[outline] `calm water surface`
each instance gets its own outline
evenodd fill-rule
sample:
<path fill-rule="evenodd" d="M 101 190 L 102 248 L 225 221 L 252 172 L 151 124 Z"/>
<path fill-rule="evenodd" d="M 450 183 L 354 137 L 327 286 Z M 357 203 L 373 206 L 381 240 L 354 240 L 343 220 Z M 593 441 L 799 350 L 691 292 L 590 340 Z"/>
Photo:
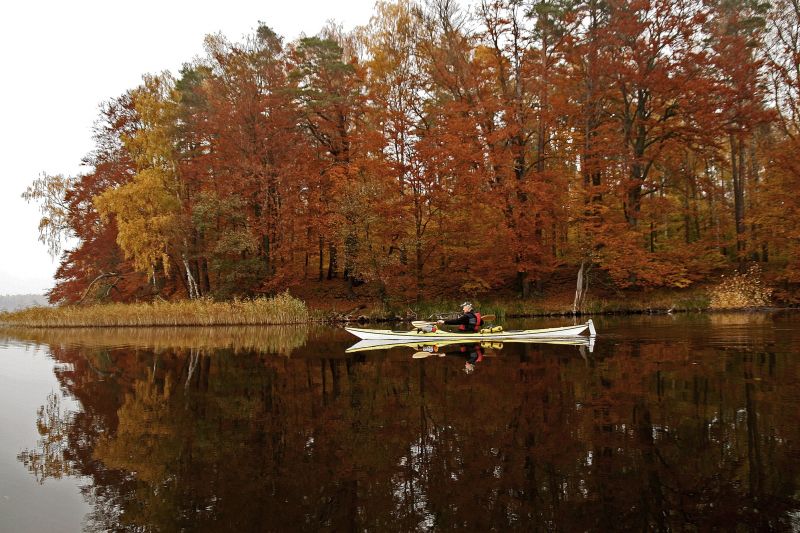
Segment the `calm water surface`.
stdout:
<path fill-rule="evenodd" d="M 595 319 L 600 334 L 594 345 L 514 344 L 478 346 L 403 347 L 346 354 L 356 339 L 338 329 L 275 328 L 139 330 L 0 331 L 0 531 L 424 531 L 429 530 L 508 531 L 800 531 L 800 335 L 796 313 L 686 315 Z M 516 322 L 515 327 L 549 327 L 568 320 Z"/>

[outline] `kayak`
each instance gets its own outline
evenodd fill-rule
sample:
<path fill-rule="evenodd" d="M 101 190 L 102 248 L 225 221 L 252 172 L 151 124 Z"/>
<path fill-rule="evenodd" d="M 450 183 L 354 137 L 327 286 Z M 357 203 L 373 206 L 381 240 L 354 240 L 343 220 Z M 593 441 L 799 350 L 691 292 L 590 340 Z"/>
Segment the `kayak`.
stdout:
<path fill-rule="evenodd" d="M 418 351 L 436 351 L 444 347 L 462 344 L 473 345 L 468 340 L 458 339 L 452 340 L 420 339 L 413 341 L 402 339 L 363 339 L 346 349 L 346 353 L 350 353 L 375 350 L 382 350 L 405 347 L 414 349 Z M 563 338 L 517 338 L 502 340 L 495 340 L 477 339 L 486 348 L 502 349 L 504 343 L 548 344 L 586 346 L 591 354 L 594 348 L 595 336 L 575 336 Z"/>
<path fill-rule="evenodd" d="M 597 334 L 591 319 L 584 324 L 563 327 L 527 330 L 499 331 L 489 331 L 485 333 L 479 333 L 451 332 L 443 330 L 439 330 L 432 332 L 426 332 L 421 330 L 399 331 L 346 327 L 345 330 L 361 339 L 368 340 L 396 340 L 400 341 L 441 340 L 483 341 L 487 340 L 506 341 L 517 339 L 566 338 L 579 336 L 587 332 L 593 337 Z"/>

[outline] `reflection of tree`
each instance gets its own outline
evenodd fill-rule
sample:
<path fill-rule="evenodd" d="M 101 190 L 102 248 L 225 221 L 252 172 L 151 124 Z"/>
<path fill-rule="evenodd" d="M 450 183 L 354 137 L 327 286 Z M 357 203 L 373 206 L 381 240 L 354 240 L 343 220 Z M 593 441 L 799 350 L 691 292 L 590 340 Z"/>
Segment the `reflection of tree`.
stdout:
<path fill-rule="evenodd" d="M 72 363 L 58 378 L 84 407 L 63 421 L 72 472 L 93 477 L 88 494 L 95 508 L 89 526 L 99 530 L 139 529 L 388 530 L 411 531 L 432 529 L 575 530 L 787 529 L 800 483 L 800 468 L 796 460 L 800 439 L 793 403 L 800 385 L 788 347 L 778 345 L 775 352 L 730 351 L 725 354 L 667 340 L 617 345 L 613 356 L 603 356 L 604 344 L 586 361 L 570 346 L 504 346 L 502 357 L 485 359 L 478 374 L 464 375 L 462 358 L 412 359 L 393 351 L 339 358 L 348 339 L 339 344 L 326 338 L 306 344 L 289 358 L 235 349 L 86 350 L 74 348 L 57 350 L 57 358 Z"/>
<path fill-rule="evenodd" d="M 172 386 L 172 377 L 168 375 L 162 384 L 155 384 L 151 370 L 147 369 L 147 378 L 135 383 L 133 392 L 126 394 L 125 402 L 118 412 L 118 423 L 115 434 L 105 434 L 96 442 L 94 450 L 95 456 L 101 459 L 106 466 L 113 469 L 135 472 L 137 478 L 156 483 L 163 479 L 166 473 L 164 465 L 170 461 L 173 450 L 167 445 L 175 429 L 169 418 L 169 404 Z"/>
<path fill-rule="evenodd" d="M 64 476 L 74 473 L 67 436 L 67 432 L 72 423 L 71 416 L 67 413 L 62 413 L 60 399 L 54 391 L 47 396 L 47 403 L 38 409 L 36 426 L 40 437 L 34 449 L 27 449 L 18 454 L 17 459 L 22 462 L 42 485 L 47 478 L 59 479 Z"/>

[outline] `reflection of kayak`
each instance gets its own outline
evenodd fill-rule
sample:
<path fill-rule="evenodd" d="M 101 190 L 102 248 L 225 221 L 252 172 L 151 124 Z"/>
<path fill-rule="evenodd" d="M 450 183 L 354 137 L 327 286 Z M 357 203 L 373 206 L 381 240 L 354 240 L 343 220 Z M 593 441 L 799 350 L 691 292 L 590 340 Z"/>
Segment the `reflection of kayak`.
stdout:
<path fill-rule="evenodd" d="M 555 328 L 509 331 L 497 331 L 482 333 L 449 332 L 442 330 L 431 332 L 424 332 L 419 330 L 405 331 L 399 331 L 357 328 L 344 328 L 350 333 L 362 339 L 369 340 L 389 340 L 412 341 L 425 341 L 454 340 L 479 342 L 484 340 L 501 341 L 505 342 L 520 339 L 545 339 L 550 338 L 561 339 L 579 336 L 588 331 L 591 336 L 597 334 L 591 319 L 585 324 Z"/>
<path fill-rule="evenodd" d="M 346 350 L 347 353 L 403 347 L 413 348 L 417 351 L 427 351 L 438 352 L 440 348 L 455 345 L 464 344 L 465 340 L 461 339 L 449 340 L 419 340 L 410 342 L 404 339 L 365 339 L 358 342 Z M 529 343 L 585 346 L 589 348 L 589 352 L 593 351 L 595 336 L 575 336 L 570 338 L 518 338 L 502 340 L 479 340 L 483 348 L 501 349 L 504 343 Z"/>

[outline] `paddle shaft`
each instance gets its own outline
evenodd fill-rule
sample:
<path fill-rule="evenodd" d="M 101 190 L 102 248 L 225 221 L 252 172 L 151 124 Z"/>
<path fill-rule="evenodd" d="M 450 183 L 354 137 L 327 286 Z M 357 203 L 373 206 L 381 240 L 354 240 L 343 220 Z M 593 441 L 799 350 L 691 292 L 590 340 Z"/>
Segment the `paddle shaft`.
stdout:
<path fill-rule="evenodd" d="M 411 321 L 412 325 L 419 328 L 424 326 L 437 324 L 436 322 L 428 321 Z M 489 315 L 481 316 L 482 321 L 494 321 L 496 317 L 493 313 Z"/>

